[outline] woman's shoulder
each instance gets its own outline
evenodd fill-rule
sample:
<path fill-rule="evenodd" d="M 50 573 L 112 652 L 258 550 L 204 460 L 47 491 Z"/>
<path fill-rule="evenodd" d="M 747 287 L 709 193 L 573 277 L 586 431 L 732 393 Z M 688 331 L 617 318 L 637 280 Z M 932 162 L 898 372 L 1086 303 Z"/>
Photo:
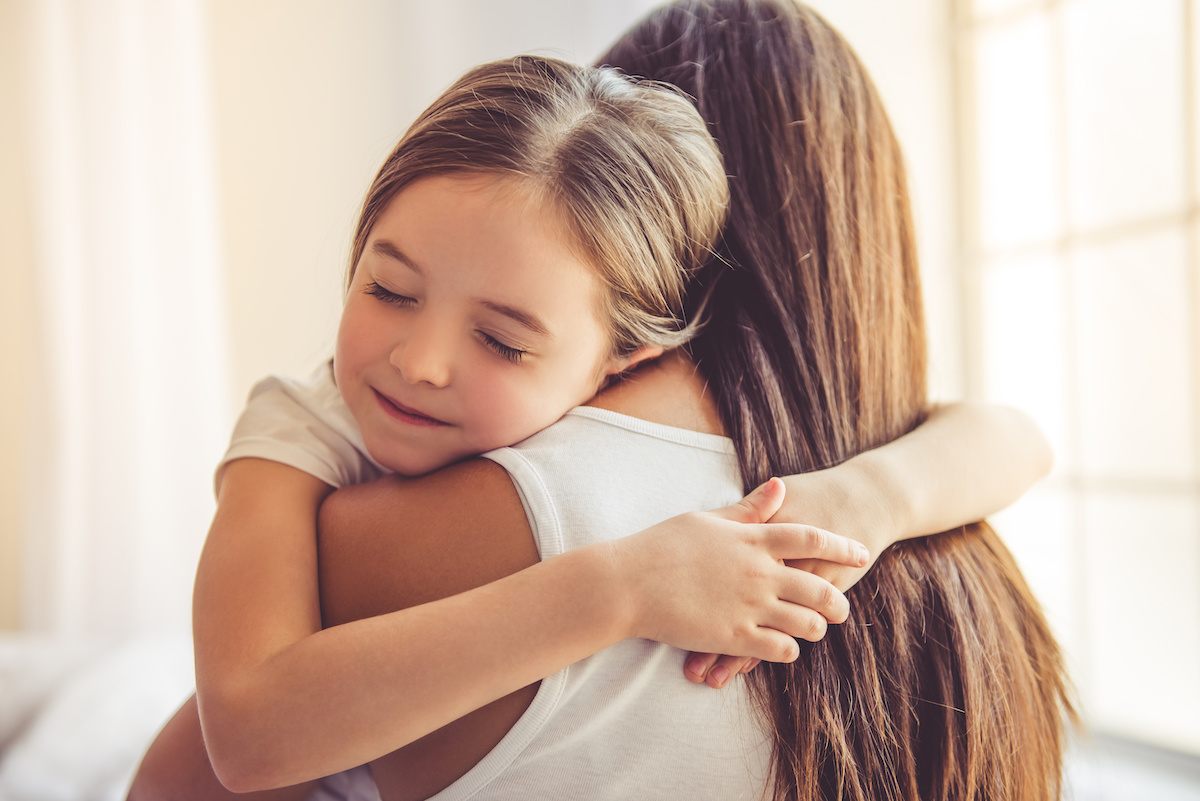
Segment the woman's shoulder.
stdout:
<path fill-rule="evenodd" d="M 724 435 L 725 431 L 714 401 L 708 392 L 706 381 L 693 361 L 680 351 L 673 351 L 657 359 L 640 364 L 636 370 L 622 376 L 598 393 L 586 406 L 603 409 L 652 423 L 709 434 Z"/>
<path fill-rule="evenodd" d="M 505 469 L 486 459 L 471 459 L 418 478 L 391 475 L 374 482 L 342 488 L 327 499 L 321 511 L 322 598 L 330 588 L 324 584 L 328 575 L 338 575 L 338 556 L 348 556 L 391 577 L 381 584 L 394 588 L 403 587 L 405 606 L 423 603 L 493 581 L 537 562 L 538 555 L 520 498 Z M 353 608 L 343 609 L 338 622 L 381 613 L 366 594 L 347 587 L 344 597 L 353 601 Z M 387 530 L 388 536 L 365 536 L 363 532 L 375 532 Z"/>

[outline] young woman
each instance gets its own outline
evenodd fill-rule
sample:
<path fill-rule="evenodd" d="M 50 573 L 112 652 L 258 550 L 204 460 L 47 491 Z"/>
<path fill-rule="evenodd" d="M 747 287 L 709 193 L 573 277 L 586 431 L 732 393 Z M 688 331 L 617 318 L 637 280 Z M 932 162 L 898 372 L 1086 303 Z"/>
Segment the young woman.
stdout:
<path fill-rule="evenodd" d="M 912 429 L 925 415 L 925 347 L 915 249 L 901 154 L 876 90 L 847 43 L 813 11 L 788 0 L 680 0 L 653 14 L 622 39 L 602 60 L 630 73 L 670 82 L 692 95 L 720 145 L 731 177 L 731 208 L 721 260 L 741 269 L 705 268 L 722 274 L 711 322 L 690 345 L 737 447 L 743 480 L 834 464 Z M 883 553 L 869 574 L 850 591 L 851 618 L 792 664 L 760 667 L 749 682 L 773 738 L 775 798 L 908 799 L 1058 799 L 1066 720 L 1074 716 L 1061 655 L 1037 604 L 1007 550 L 988 526 L 980 522 L 943 535 L 905 542 Z M 965 451 L 968 472 L 985 468 L 988 454 Z"/>
<path fill-rule="evenodd" d="M 925 343 L 916 254 L 901 154 L 876 90 L 848 45 L 815 12 L 787 0 L 680 0 L 653 14 L 624 37 L 602 60 L 631 74 L 671 82 L 693 97 L 722 148 L 731 188 L 731 209 L 719 258 L 707 263 L 696 284 L 717 289 L 707 300 L 708 323 L 687 348 L 691 359 L 649 364 L 592 403 L 642 420 L 706 432 L 712 417 L 679 409 L 716 410 L 721 429 L 733 442 L 743 487 L 773 474 L 856 464 L 869 449 L 913 430 L 925 417 Z M 849 591 L 850 617 L 791 663 L 758 666 L 737 689 L 752 696 L 768 753 L 756 750 L 736 723 L 698 718 L 660 695 L 672 666 L 655 665 L 624 673 L 614 659 L 596 660 L 563 682 L 570 696 L 545 712 L 546 683 L 511 708 L 484 711 L 374 766 L 384 798 L 414 798 L 460 775 L 438 798 L 463 798 L 482 785 L 490 798 L 518 797 L 534 786 L 550 797 L 734 797 L 722 763 L 705 756 L 706 737 L 715 727 L 742 759 L 744 797 L 870 799 L 1059 798 L 1065 724 L 1072 710 L 1061 653 L 1014 561 L 991 529 L 980 522 L 939 536 L 910 540 L 884 551 L 868 575 Z M 364 588 L 411 575 L 399 555 L 385 565 L 387 517 L 422 501 L 404 490 L 362 487 L 327 508 L 325 602 L 349 616 L 376 612 L 405 593 Z M 625 499 L 624 466 L 602 482 L 553 469 L 587 441 L 573 423 L 571 439 L 546 443 L 559 426 L 496 456 L 516 482 L 543 555 L 552 526 L 588 508 L 591 527 L 613 519 L 603 504 L 584 505 L 597 494 Z M 987 468 L 993 454 L 966 447 L 955 467 L 965 477 Z M 804 519 L 842 533 L 855 533 L 819 506 Z M 635 475 L 647 496 L 666 491 L 671 479 L 652 481 L 641 471 Z M 478 731 L 499 745 L 480 762 Z M 593 705 L 597 686 L 608 692 L 605 706 Z M 498 753 L 512 759 L 503 769 L 492 763 Z M 588 735 L 571 739 L 563 721 Z M 613 708 L 638 711 L 636 716 L 607 714 Z M 514 757 L 508 746 L 528 740 Z"/>

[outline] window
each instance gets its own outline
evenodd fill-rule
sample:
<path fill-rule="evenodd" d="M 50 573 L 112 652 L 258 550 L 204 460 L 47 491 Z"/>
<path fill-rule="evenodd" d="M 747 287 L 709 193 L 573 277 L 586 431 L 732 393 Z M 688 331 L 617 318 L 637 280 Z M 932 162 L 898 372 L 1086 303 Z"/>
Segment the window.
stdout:
<path fill-rule="evenodd" d="M 1095 730 L 1200 755 L 1200 320 L 1200 56 L 1200 8 L 1191 0 L 955 0 L 964 231 L 968 389 L 972 394 L 1019 406 L 1038 418 L 1055 446 L 1058 464 L 1050 480 L 995 522 L 1025 569 L 1067 651 L 1086 717 Z"/>

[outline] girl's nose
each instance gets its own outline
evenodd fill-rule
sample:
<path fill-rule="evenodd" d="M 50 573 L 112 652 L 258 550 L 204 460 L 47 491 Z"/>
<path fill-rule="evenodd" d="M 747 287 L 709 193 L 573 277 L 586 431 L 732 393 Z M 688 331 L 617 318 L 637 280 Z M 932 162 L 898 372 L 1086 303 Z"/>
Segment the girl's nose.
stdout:
<path fill-rule="evenodd" d="M 390 362 L 401 374 L 406 381 L 412 384 L 425 383 L 439 388 L 447 386 L 450 380 L 450 346 L 445 336 L 439 336 L 438 332 L 427 327 L 415 326 L 408 334 L 406 338 L 396 344 L 391 353 Z"/>

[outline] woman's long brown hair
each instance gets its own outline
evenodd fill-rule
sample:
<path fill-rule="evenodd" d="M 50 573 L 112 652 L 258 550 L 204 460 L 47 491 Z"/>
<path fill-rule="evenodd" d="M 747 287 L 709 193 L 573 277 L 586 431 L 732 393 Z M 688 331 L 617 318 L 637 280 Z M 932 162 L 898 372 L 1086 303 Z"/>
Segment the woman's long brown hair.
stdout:
<path fill-rule="evenodd" d="M 673 83 L 692 96 L 720 146 L 730 175 L 731 207 L 721 251 L 694 284 L 708 290 L 707 323 L 689 347 L 707 379 L 737 450 L 746 489 L 771 476 L 824 468 L 902 435 L 922 422 L 926 406 L 926 344 L 914 231 L 901 152 L 876 90 L 851 48 L 820 16 L 791 0 L 680 0 L 649 15 L 600 60 L 634 75 Z M 774 794 L 777 799 L 954 799 L 1058 799 L 1066 721 L 1073 713 L 1061 653 L 1032 594 L 1006 547 L 983 521 L 949 533 L 893 545 L 850 593 L 851 617 L 789 665 L 763 665 L 750 675 L 752 687 L 774 735 Z"/>

